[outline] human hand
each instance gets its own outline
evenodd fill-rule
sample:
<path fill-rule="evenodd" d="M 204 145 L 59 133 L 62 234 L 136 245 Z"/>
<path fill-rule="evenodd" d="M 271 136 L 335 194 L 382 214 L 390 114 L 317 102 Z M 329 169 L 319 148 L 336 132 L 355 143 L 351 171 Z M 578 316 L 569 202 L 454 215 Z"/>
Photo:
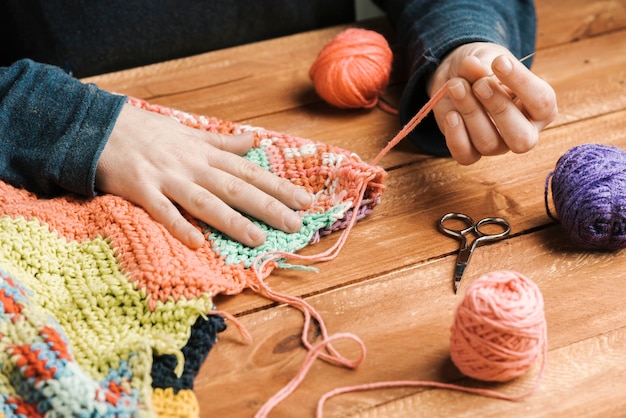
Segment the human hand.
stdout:
<path fill-rule="evenodd" d="M 191 248 L 199 248 L 205 241 L 203 234 L 186 220 L 177 208 L 176 203 L 190 214 L 244 244 L 253 247 L 261 245 L 265 240 L 264 232 L 238 211 L 244 212 L 278 229 L 288 232 L 297 232 L 302 226 L 302 220 L 293 209 L 306 209 L 313 203 L 312 195 L 292 183 L 241 157 L 253 146 L 253 133 L 230 136 L 206 132 L 188 127 L 168 117 L 125 104 L 97 165 L 96 186 L 100 191 L 115 194 L 142 206 L 154 219 L 162 224 L 172 235 Z"/>
<path fill-rule="evenodd" d="M 524 153 L 533 148 L 538 140 L 539 132 L 555 119 L 557 112 L 556 95 L 551 86 L 533 73 L 518 60 L 504 47 L 490 43 L 477 42 L 460 46 L 448 55 L 437 69 L 430 81 L 428 89 L 431 96 L 447 82 L 447 93 L 433 110 L 439 128 L 444 133 L 449 151 L 455 160 L 464 165 L 472 164 L 484 156 L 501 154 L 510 150 L 516 153 Z"/>

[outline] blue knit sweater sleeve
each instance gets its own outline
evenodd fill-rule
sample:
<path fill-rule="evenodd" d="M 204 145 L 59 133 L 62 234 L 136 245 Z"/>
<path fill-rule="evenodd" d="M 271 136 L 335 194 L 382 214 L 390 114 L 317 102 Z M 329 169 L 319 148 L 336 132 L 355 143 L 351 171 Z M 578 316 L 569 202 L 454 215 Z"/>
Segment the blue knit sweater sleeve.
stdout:
<path fill-rule="evenodd" d="M 97 162 L 126 98 L 102 91 L 92 84 L 84 84 L 55 67 L 24 59 L 0 70 L 0 178 L 12 185 L 50 196 L 64 191 L 89 196 L 95 195 L 95 174 Z"/>
<path fill-rule="evenodd" d="M 536 36 L 536 16 L 533 0 L 375 0 L 386 11 L 397 32 L 399 47 L 407 61 L 409 78 L 400 103 L 400 122 L 406 124 L 428 100 L 426 89 L 427 77 L 431 75 L 446 55 L 460 45 L 471 42 L 492 42 L 506 47 L 519 59 L 534 51 Z M 409 136 L 413 143 L 424 152 L 436 155 L 449 155 L 444 139 L 437 126 L 434 118 L 431 113 Z M 530 66 L 531 60 L 526 60 L 525 64 Z"/>

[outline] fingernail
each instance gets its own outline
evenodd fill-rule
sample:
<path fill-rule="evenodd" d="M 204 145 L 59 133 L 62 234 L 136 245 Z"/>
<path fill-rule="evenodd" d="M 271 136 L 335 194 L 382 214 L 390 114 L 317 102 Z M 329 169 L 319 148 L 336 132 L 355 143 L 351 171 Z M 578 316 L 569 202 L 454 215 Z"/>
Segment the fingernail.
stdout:
<path fill-rule="evenodd" d="M 303 209 L 307 208 L 311 206 L 313 202 L 313 195 L 309 193 L 306 190 L 302 189 L 297 189 L 295 196 L 295 199 L 300 208 L 304 208 Z"/>
<path fill-rule="evenodd" d="M 201 247 L 205 242 L 206 241 L 204 235 L 196 229 L 192 229 L 194 230 L 191 230 L 188 236 L 188 240 L 189 244 L 190 247 L 195 249 Z"/>
<path fill-rule="evenodd" d="M 457 113 L 453 111 L 452 112 L 448 112 L 445 117 L 447 123 L 450 128 L 453 128 L 459 124 L 459 117 Z"/>
<path fill-rule="evenodd" d="M 461 100 L 465 97 L 466 93 L 465 88 L 462 82 L 458 81 L 449 84 L 448 89 L 453 98 L 458 99 L 456 100 Z"/>
<path fill-rule="evenodd" d="M 287 212 L 284 217 L 284 223 L 288 230 L 289 231 L 296 232 L 300 229 L 302 225 L 302 221 L 299 215 L 298 215 L 294 212 Z"/>
<path fill-rule="evenodd" d="M 248 235 L 254 242 L 258 243 L 258 245 L 262 244 L 265 240 L 265 234 L 263 230 L 262 230 L 257 226 L 253 224 L 249 224 L 246 228 L 246 231 Z"/>
<path fill-rule="evenodd" d="M 509 57 L 503 56 L 501 56 L 496 59 L 493 65 L 494 65 L 494 70 L 504 75 L 505 75 L 509 74 L 512 70 L 512 63 Z"/>
<path fill-rule="evenodd" d="M 491 88 L 487 79 L 482 79 L 484 80 L 480 80 L 474 84 L 474 90 L 479 97 L 485 100 L 490 99 L 493 93 L 493 92 Z"/>

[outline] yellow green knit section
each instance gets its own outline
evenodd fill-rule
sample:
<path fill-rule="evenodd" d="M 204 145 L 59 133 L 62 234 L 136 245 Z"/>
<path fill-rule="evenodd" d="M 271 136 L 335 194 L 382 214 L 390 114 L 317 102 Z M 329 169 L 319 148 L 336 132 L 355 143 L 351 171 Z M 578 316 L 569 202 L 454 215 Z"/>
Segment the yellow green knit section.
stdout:
<path fill-rule="evenodd" d="M 155 388 L 152 397 L 152 402 L 156 415 L 161 418 L 194 418 L 199 417 L 199 406 L 196 397 L 192 390 L 181 390 L 174 394 L 173 388 Z"/>
<path fill-rule="evenodd" d="M 83 242 L 66 242 L 37 221 L 5 216 L 0 219 L 0 264 L 33 291 L 32 301 L 44 309 L 58 321 L 68 338 L 72 353 L 81 369 L 97 380 L 102 379 L 111 368 L 117 368 L 120 360 L 129 361 L 137 368 L 135 376 L 142 380 L 151 372 L 152 350 L 160 354 L 174 354 L 179 358 L 177 373 L 182 372 L 183 362 L 181 350 L 189 339 L 191 327 L 201 313 L 210 311 L 213 302 L 208 295 L 192 300 L 181 298 L 157 304 L 155 310 L 151 311 L 145 293 L 136 289 L 118 264 L 114 251 L 105 239 L 87 240 Z M 142 360 L 135 358 L 141 353 Z"/>

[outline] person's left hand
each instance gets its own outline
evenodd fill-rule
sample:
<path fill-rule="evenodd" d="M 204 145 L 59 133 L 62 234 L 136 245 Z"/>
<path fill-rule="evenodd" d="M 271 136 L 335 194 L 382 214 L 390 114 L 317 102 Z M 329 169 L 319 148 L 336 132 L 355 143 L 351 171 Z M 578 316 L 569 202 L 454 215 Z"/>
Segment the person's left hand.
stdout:
<path fill-rule="evenodd" d="M 313 202 L 313 196 L 302 188 L 242 157 L 253 145 L 253 133 L 230 136 L 207 132 L 188 127 L 168 117 L 126 104 L 120 114 L 98 163 L 96 173 L 96 185 L 98 190 L 123 197 L 143 207 L 154 219 L 162 224 L 172 235 L 191 248 L 198 248 L 206 242 L 202 233 L 184 218 L 177 206 L 243 244 L 253 247 L 263 244 L 266 237 L 264 231 L 241 213 L 246 213 L 278 229 L 292 233 L 300 230 L 303 221 L 296 211 L 307 209 Z"/>
<path fill-rule="evenodd" d="M 525 153 L 535 146 L 541 130 L 555 119 L 557 112 L 556 95 L 551 86 L 528 69 L 505 48 L 496 44 L 479 42 L 462 45 L 450 53 L 442 62 L 431 79 L 428 89 L 431 96 L 446 83 L 447 93 L 433 110 L 438 126 L 445 136 L 447 146 L 453 158 L 463 165 L 473 164 L 483 156 L 501 154 L 510 150 L 516 153 Z"/>

